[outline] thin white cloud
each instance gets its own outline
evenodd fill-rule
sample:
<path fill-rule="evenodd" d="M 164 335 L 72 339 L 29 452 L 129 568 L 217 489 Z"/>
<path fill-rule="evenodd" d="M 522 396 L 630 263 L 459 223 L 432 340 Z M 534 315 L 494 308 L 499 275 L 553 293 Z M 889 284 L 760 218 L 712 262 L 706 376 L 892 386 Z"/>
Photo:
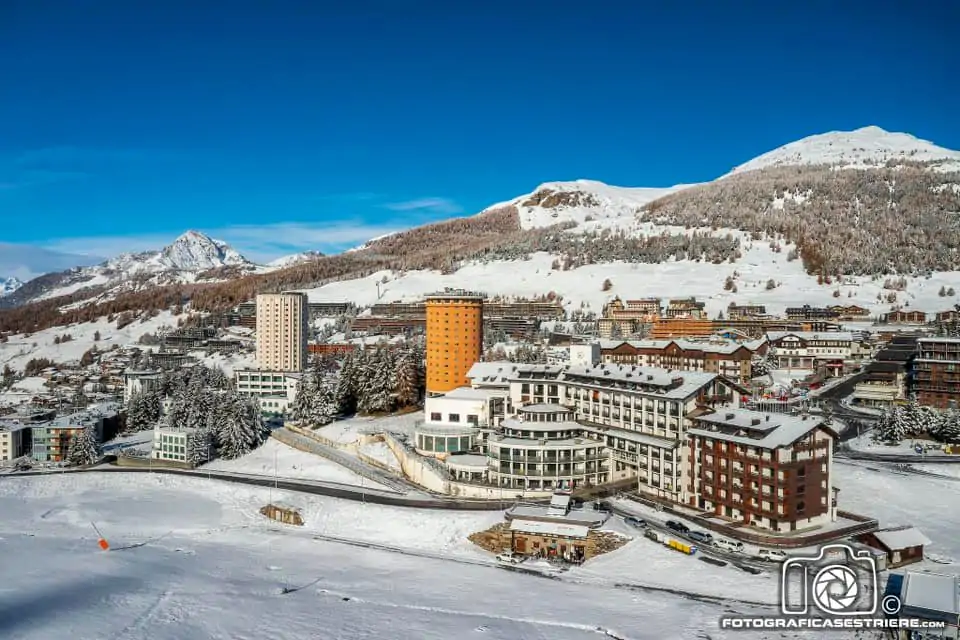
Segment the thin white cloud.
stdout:
<path fill-rule="evenodd" d="M 458 204 L 450 199 L 437 197 L 430 197 L 401 202 L 385 204 L 385 208 L 395 211 L 426 211 L 439 214 L 456 214 L 463 213 L 463 208 Z"/>

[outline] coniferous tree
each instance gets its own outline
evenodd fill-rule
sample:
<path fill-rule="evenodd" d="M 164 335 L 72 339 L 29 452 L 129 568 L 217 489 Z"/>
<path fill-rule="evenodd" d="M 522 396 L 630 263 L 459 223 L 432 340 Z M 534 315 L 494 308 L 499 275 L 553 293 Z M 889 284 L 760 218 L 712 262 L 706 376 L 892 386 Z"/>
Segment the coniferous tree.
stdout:
<path fill-rule="evenodd" d="M 235 459 L 243 456 L 260 446 L 269 435 L 269 431 L 263 422 L 259 404 L 255 398 L 230 394 L 223 397 L 221 408 L 217 412 L 220 416 L 220 424 L 215 433 L 218 454 L 225 459 Z"/>
<path fill-rule="evenodd" d="M 79 466 L 93 464 L 99 460 L 100 456 L 100 449 L 98 440 L 94 426 L 91 425 L 75 433 L 70 442 L 67 454 L 67 463 L 73 466 Z"/>
<path fill-rule="evenodd" d="M 151 392 L 137 392 L 132 395 L 128 405 L 125 431 L 132 433 L 152 429 L 161 417 L 162 409 L 159 394 Z"/>
<path fill-rule="evenodd" d="M 419 368 L 412 351 L 404 350 L 398 357 L 393 368 L 392 391 L 397 407 L 403 407 L 415 406 L 419 401 L 421 381 Z"/>

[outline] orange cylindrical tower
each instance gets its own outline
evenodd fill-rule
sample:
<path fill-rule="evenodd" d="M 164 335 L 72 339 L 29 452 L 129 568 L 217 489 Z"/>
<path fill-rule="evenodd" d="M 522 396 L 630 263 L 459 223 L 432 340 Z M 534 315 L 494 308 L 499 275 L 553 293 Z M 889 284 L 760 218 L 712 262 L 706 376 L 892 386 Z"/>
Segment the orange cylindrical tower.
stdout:
<path fill-rule="evenodd" d="M 469 384 L 466 376 L 473 364 L 481 360 L 483 343 L 483 294 L 460 290 L 447 290 L 426 297 L 426 390 L 429 395 L 441 394 Z"/>

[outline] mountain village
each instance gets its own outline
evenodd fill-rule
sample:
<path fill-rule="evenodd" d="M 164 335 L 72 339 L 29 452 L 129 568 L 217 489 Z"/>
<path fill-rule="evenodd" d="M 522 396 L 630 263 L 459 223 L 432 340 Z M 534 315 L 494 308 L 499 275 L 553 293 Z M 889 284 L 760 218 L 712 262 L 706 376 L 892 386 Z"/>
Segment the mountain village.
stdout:
<path fill-rule="evenodd" d="M 862 497 L 873 490 L 857 473 L 868 467 L 888 484 L 935 478 L 935 501 L 950 510 L 960 479 L 960 305 L 955 298 L 959 272 L 941 267 L 949 237 L 923 254 L 920 240 L 897 254 L 907 264 L 874 270 L 870 251 L 842 255 L 810 229 L 769 221 L 778 216 L 806 216 L 820 180 L 880 180 L 900 162 L 909 196 L 939 212 L 960 211 L 960 153 L 873 128 L 799 141 L 746 163 L 714 183 L 661 189 L 622 189 L 585 181 L 552 184 L 471 217 L 380 238 L 339 257 L 310 253 L 255 266 L 226 244 L 192 230 L 159 252 L 131 255 L 24 283 L 7 279 L 0 316 L 0 481 L 56 473 L 122 482 L 142 474 L 269 489 L 271 498 L 255 505 L 260 525 L 311 529 L 318 514 L 304 506 L 315 497 L 402 508 L 427 540 L 437 509 L 450 523 L 468 512 L 487 514 L 456 535 L 485 561 L 512 571 L 603 580 L 616 563 L 638 569 L 652 553 L 689 578 L 676 588 L 693 591 L 700 582 L 754 580 L 758 592 L 769 591 L 783 563 L 828 543 L 847 543 L 880 568 L 880 592 L 903 603 L 893 615 L 946 625 L 957 638 L 960 609 L 960 546 L 932 509 L 891 511 Z M 760 210 L 771 213 L 762 229 L 744 204 L 724 217 L 699 205 L 730 184 L 752 193 L 759 173 L 775 181 Z M 463 246 L 437 259 L 426 248 L 469 236 Z M 517 222 L 502 244 L 487 243 L 505 218 Z M 841 229 L 854 247 L 871 223 Z M 652 581 L 671 586 L 665 571 Z"/>

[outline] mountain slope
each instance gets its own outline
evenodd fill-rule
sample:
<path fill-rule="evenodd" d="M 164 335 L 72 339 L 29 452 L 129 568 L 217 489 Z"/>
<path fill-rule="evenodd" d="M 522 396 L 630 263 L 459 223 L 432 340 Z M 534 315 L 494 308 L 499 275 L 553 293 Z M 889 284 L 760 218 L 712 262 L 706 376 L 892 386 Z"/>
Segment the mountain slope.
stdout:
<path fill-rule="evenodd" d="M 735 168 L 729 175 L 775 167 L 823 164 L 846 168 L 864 168 L 877 167 L 890 162 L 930 162 L 936 171 L 960 171 L 960 152 L 943 148 L 905 133 L 893 133 L 876 126 L 869 126 L 848 132 L 836 131 L 810 136 L 783 146 L 759 156 Z"/>
<path fill-rule="evenodd" d="M 318 251 L 307 251 L 299 253 L 281 257 L 267 263 L 265 266 L 269 268 L 285 268 L 299 263 L 318 259 L 324 257 L 324 254 Z"/>

